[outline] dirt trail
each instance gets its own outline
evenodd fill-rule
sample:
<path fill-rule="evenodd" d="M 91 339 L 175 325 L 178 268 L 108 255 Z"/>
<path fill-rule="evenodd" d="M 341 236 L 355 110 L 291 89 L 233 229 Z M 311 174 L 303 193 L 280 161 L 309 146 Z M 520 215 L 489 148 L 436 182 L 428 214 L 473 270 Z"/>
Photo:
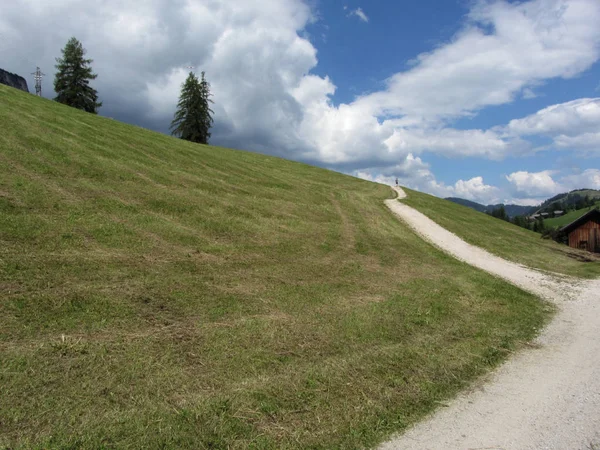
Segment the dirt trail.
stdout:
<path fill-rule="evenodd" d="M 537 449 L 600 450 L 600 280 L 585 281 L 551 276 L 515 263 L 507 261 L 463 241 L 414 209 L 394 199 L 386 201 L 387 206 L 422 237 L 455 257 L 557 304 L 559 311 L 551 323 L 530 348 L 515 355 L 478 385 L 452 401 L 448 407 L 441 408 L 429 418 L 413 427 L 404 434 L 382 445 L 380 449 L 470 449 Z M 400 189 L 396 189 L 400 199 L 407 195 Z"/>

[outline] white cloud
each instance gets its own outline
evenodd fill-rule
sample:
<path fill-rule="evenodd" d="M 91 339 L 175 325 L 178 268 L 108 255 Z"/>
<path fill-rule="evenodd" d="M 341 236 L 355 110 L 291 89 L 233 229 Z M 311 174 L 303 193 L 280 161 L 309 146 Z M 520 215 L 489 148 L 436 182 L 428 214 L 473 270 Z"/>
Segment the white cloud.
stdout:
<path fill-rule="evenodd" d="M 499 188 L 490 185 L 486 185 L 483 181 L 483 178 L 479 176 L 466 181 L 461 180 L 457 181 L 454 187 L 454 191 L 456 196 L 470 200 L 486 203 L 493 203 L 497 200 L 499 193 Z"/>
<path fill-rule="evenodd" d="M 394 184 L 397 177 L 402 185 L 408 187 L 415 187 L 415 182 L 420 183 L 427 179 L 435 179 L 429 168 L 428 164 L 422 161 L 422 159 L 409 153 L 406 157 L 393 165 L 389 165 L 384 167 L 377 167 L 358 170 L 353 172 L 352 175 L 367 180 L 390 185 Z"/>
<path fill-rule="evenodd" d="M 356 9 L 351 11 L 348 15 L 349 16 L 355 16 L 357 17 L 362 21 L 366 23 L 370 22 L 368 17 L 360 7 Z"/>
<path fill-rule="evenodd" d="M 595 133 L 586 133 L 576 136 L 568 136 L 562 135 L 558 136 L 553 140 L 558 148 L 566 148 L 578 150 L 583 153 L 594 154 L 600 155 L 600 132 Z"/>
<path fill-rule="evenodd" d="M 507 199 L 500 203 L 508 204 L 511 204 L 523 206 L 538 206 L 542 202 L 540 198 L 519 198 L 511 197 Z"/>
<path fill-rule="evenodd" d="M 506 128 L 507 133 L 523 136 L 530 135 L 540 135 L 555 136 L 560 135 L 575 136 L 584 133 L 598 130 L 600 127 L 600 98 L 583 98 L 564 103 L 552 105 L 524 118 L 511 120 Z"/>
<path fill-rule="evenodd" d="M 507 126 L 493 129 L 501 138 L 514 137 L 526 138 L 532 136 L 542 136 L 552 139 L 552 144 L 546 148 L 569 149 L 581 154 L 594 155 L 600 155 L 600 104 L 600 98 L 583 98 L 564 103 L 552 105 L 524 118 L 511 120 Z"/>
<path fill-rule="evenodd" d="M 600 189 L 600 169 L 586 169 L 586 170 L 565 175 L 561 175 L 556 171 L 548 170 L 532 173 L 525 171 L 521 171 L 513 173 L 506 177 L 512 187 L 512 197 L 510 201 L 519 204 L 526 204 L 535 205 L 548 198 L 557 194 L 583 188 Z M 558 181 L 554 179 L 558 177 Z"/>
<path fill-rule="evenodd" d="M 522 89 L 554 77 L 569 78 L 586 69 L 598 59 L 600 36 L 597 24 L 600 20 L 600 3 L 595 0 L 538 0 L 522 3 L 479 1 L 469 15 L 471 22 L 448 44 L 417 57 L 415 68 L 391 76 L 386 90 L 365 96 L 357 102 L 374 114 L 411 115 L 422 116 L 431 120 L 469 115 L 483 107 L 511 102 Z"/>
<path fill-rule="evenodd" d="M 301 133 L 311 137 L 314 158 L 332 162 L 363 164 L 368 160 L 393 161 L 410 152 L 417 154 L 428 152 L 449 156 L 479 156 L 495 160 L 529 151 L 533 146 L 516 135 L 505 134 L 503 130 L 457 130 L 447 127 L 448 121 L 460 116 L 469 116 L 486 106 L 510 102 L 520 93 L 539 85 L 546 79 L 557 77 L 571 77 L 584 70 L 599 58 L 600 33 L 595 20 L 600 20 L 600 4 L 594 0 L 535 0 L 527 3 L 479 2 L 470 14 L 470 23 L 450 42 L 429 53 L 420 55 L 411 69 L 394 75 L 388 80 L 387 89 L 358 98 L 354 103 L 336 107 L 322 101 L 317 114 L 305 114 Z"/>
<path fill-rule="evenodd" d="M 92 66 L 99 76 L 93 83 L 104 103 L 101 113 L 145 126 L 166 131 L 171 119 L 188 65 L 207 71 L 207 78 L 212 84 L 215 102 L 215 120 L 214 139 L 238 147 L 289 154 L 305 145 L 296 130 L 304 109 L 290 94 L 317 63 L 316 50 L 308 40 L 300 36 L 303 29 L 314 19 L 311 9 L 301 0 L 249 0 L 242 2 L 230 0 L 215 2 L 207 0 L 133 0 L 124 4 L 115 0 L 96 2 L 65 0 L 50 3 L 42 0 L 19 0 L 3 6 L 0 18 L 0 33 L 15 51 L 9 62 L 3 57 L 3 64 L 24 75 L 38 64 L 49 74 L 60 50 L 72 34 L 81 40 L 93 62 Z M 51 83 L 45 79 L 45 93 L 49 96 Z M 39 24 L 49 24 L 46 29 Z M 60 27 L 50 25 L 60 23 Z"/>
<path fill-rule="evenodd" d="M 393 185 L 398 177 L 400 185 L 413 189 L 429 193 L 441 197 L 459 197 L 485 204 L 495 203 L 499 202 L 500 189 L 490 185 L 486 185 L 481 176 L 475 177 L 468 180 L 458 180 L 453 186 L 437 181 L 435 176 L 431 171 L 428 164 L 420 158 L 408 153 L 406 158 L 398 164 L 384 168 L 379 168 L 356 171 L 352 174 L 357 177 L 389 185 Z"/>
<path fill-rule="evenodd" d="M 516 145 L 511 146 L 508 141 L 502 139 L 492 130 L 485 131 L 476 129 L 470 130 L 460 130 L 447 128 L 441 129 L 413 128 L 396 128 L 386 142 L 389 149 L 404 149 L 415 152 L 431 152 L 451 156 L 477 156 L 492 159 L 500 159 L 507 155 L 509 150 L 514 149 Z"/>
<path fill-rule="evenodd" d="M 563 177 L 561 181 L 571 190 L 574 189 L 588 188 L 593 189 L 600 189 L 600 169 L 587 169 L 580 173 L 577 173 Z"/>
<path fill-rule="evenodd" d="M 583 188 L 600 189 L 600 169 L 590 169 L 561 176 L 558 171 L 547 170 L 539 172 L 533 172 L 521 171 L 512 173 L 506 178 L 510 185 L 509 191 L 485 183 L 483 177 L 477 176 L 467 180 L 460 179 L 453 184 L 448 185 L 438 181 L 427 163 L 423 162 L 421 158 L 409 154 L 405 160 L 393 166 L 356 171 L 351 174 L 360 178 L 388 185 L 394 185 L 397 176 L 400 185 L 442 197 L 459 197 L 486 205 L 499 203 L 532 206 L 538 205 L 548 198 L 560 193 Z M 553 178 L 558 177 L 558 182 Z"/>
<path fill-rule="evenodd" d="M 512 185 L 516 194 L 525 195 L 529 197 L 548 197 L 559 193 L 565 190 L 564 186 L 556 182 L 551 176 L 557 172 L 546 170 L 544 171 L 533 173 L 525 171 L 521 171 L 509 174 L 506 178 Z"/>
<path fill-rule="evenodd" d="M 145 126 L 161 123 L 164 131 L 170 121 L 187 64 L 206 71 L 213 88 L 216 112 L 213 142 L 258 150 L 328 165 L 352 165 L 356 168 L 392 163 L 411 154 L 431 152 L 449 156 L 475 156 L 496 159 L 527 150 L 527 143 L 492 130 L 455 130 L 446 126 L 453 117 L 475 114 L 481 107 L 512 101 L 516 95 L 552 77 L 570 77 L 589 67 L 598 57 L 600 41 L 600 4 L 595 0 L 534 0 L 524 3 L 478 1 L 469 15 L 469 21 L 451 42 L 418 57 L 414 66 L 389 78 L 386 89 L 335 107 L 331 102 L 335 81 L 309 73 L 318 64 L 316 50 L 302 32 L 314 17 L 308 6 L 300 0 L 232 1 L 176 0 L 176 7 L 166 0 L 134 0 L 118 8 L 114 0 L 92 3 L 73 0 L 49 4 L 40 0 L 22 0 L 19 6 L 7 9 L 0 21 L 0 33 L 10 29 L 15 42 L 22 40 L 28 54 L 43 53 L 49 62 L 70 35 L 77 35 L 88 49 L 99 77 L 96 83 L 105 105 L 101 112 L 116 117 L 128 113 Z M 37 15 L 44 16 L 47 24 L 76 13 L 79 20 L 37 37 Z M 30 24 L 17 29 L 13 23 Z"/>

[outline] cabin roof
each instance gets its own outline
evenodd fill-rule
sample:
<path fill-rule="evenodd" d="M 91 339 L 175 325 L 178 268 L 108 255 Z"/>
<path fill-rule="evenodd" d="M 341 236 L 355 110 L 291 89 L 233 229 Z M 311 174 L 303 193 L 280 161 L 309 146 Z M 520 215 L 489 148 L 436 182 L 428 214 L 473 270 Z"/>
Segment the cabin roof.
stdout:
<path fill-rule="evenodd" d="M 600 222 L 600 209 L 593 209 L 588 212 L 580 217 L 569 224 L 564 226 L 561 230 L 563 232 L 569 233 L 580 226 L 586 223 L 590 220 L 596 220 Z"/>

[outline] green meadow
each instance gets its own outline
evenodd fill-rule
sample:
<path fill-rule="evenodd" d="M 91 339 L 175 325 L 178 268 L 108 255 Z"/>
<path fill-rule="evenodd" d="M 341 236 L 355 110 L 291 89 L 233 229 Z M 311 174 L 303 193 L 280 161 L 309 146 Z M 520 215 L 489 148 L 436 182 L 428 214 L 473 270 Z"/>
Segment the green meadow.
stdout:
<path fill-rule="evenodd" d="M 394 196 L 388 187 L 307 165 L 243 151 L 197 145 L 73 109 L 0 85 L 0 438 L 0 449 L 188 448 L 198 449 L 361 448 L 374 446 L 422 418 L 530 340 L 550 316 L 553 308 L 528 293 L 449 257 L 416 236 L 385 207 L 383 201 Z M 498 246 L 544 248 L 542 256 L 520 255 L 517 259 L 588 277 L 598 272 L 598 264 L 585 264 L 572 259 L 524 231 L 511 229 L 509 242 L 498 240 Z M 434 218 L 444 225 L 467 222 L 476 230 L 468 209 L 454 206 L 442 211 L 431 199 Z M 410 191 L 408 202 L 426 211 L 428 199 Z"/>
<path fill-rule="evenodd" d="M 563 227 L 573 222 L 582 216 L 590 211 L 594 207 L 586 207 L 588 208 L 577 209 L 579 210 L 570 211 L 563 216 L 547 219 L 544 220 L 544 224 L 547 228 L 550 227 Z M 596 207 L 600 207 L 600 202 L 596 203 Z"/>
<path fill-rule="evenodd" d="M 583 278 L 596 278 L 600 276 L 600 257 L 594 254 L 571 248 L 548 239 L 542 239 L 540 234 L 492 217 L 488 215 L 463 206 L 422 193 L 406 189 L 407 197 L 403 202 L 418 210 L 445 228 L 472 244 L 483 248 L 501 257 L 538 269 L 563 275 L 568 275 Z"/>

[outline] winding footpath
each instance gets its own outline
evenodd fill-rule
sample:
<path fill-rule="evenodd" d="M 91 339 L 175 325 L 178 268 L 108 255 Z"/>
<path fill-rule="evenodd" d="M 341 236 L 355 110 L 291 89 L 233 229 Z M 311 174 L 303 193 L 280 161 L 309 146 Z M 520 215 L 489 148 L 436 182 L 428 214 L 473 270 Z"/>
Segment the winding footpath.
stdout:
<path fill-rule="evenodd" d="M 404 434 L 382 445 L 380 449 L 484 450 L 535 449 L 600 450 L 600 280 L 579 280 L 555 277 L 500 258 L 465 242 L 413 208 L 394 199 L 386 201 L 387 206 L 401 219 L 426 240 L 458 259 L 508 281 L 557 305 L 558 312 L 531 347 L 516 354 L 478 385 L 455 399 L 446 407 L 440 408 L 427 419 L 411 428 Z M 400 188 L 396 188 L 399 198 L 407 197 Z"/>

